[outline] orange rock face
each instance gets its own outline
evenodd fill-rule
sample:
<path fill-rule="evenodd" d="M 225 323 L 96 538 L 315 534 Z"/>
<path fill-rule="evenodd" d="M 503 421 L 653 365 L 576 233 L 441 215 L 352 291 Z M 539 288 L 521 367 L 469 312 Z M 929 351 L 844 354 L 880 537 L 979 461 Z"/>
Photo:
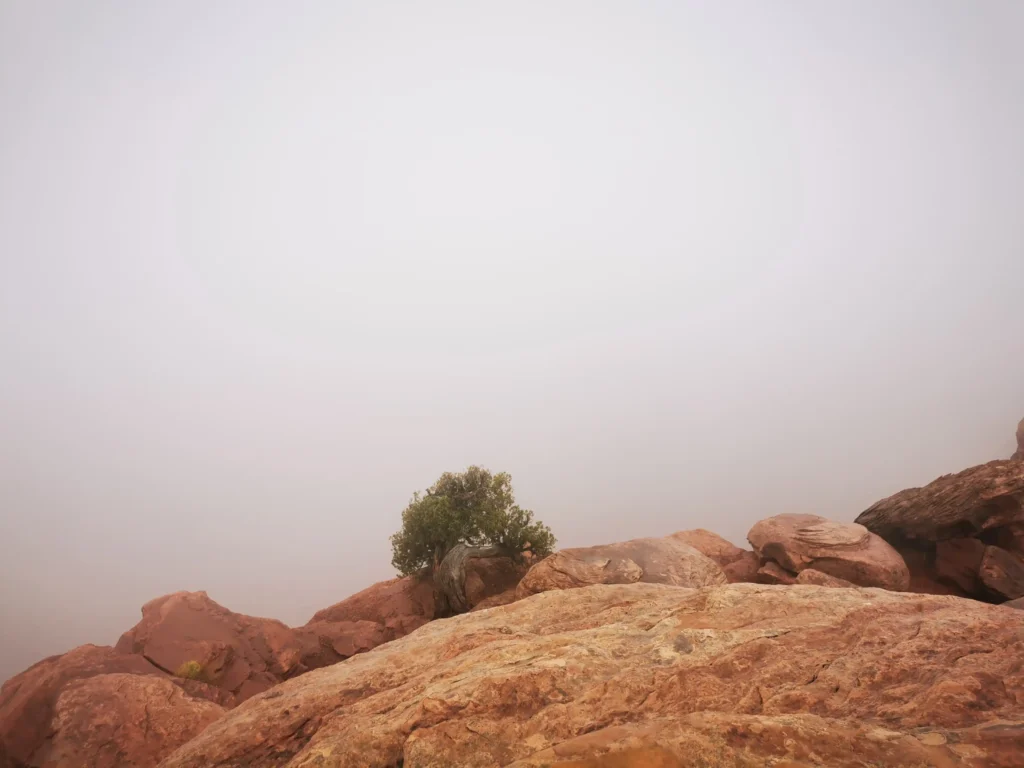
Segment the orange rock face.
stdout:
<path fill-rule="evenodd" d="M 741 549 L 719 535 L 704 529 L 695 529 L 674 533 L 669 537 L 688 545 L 699 551 L 716 562 L 722 568 L 730 583 L 755 582 L 759 563 L 757 555 L 749 550 Z"/>
<path fill-rule="evenodd" d="M 558 765 L 641 766 L 640 755 L 667 765 L 700 765 L 706 768 L 828 766 L 1019 766 L 1024 740 L 1024 625 L 1017 611 L 953 597 L 809 586 L 785 587 L 739 584 L 698 589 L 638 583 L 550 591 L 504 606 L 427 624 L 413 635 L 286 682 L 227 714 L 162 762 L 163 768 L 298 766 L 460 766 L 473 767 Z"/>
<path fill-rule="evenodd" d="M 576 588 L 596 584 L 656 583 L 690 587 L 707 586 L 726 583 L 727 579 L 721 568 L 711 559 L 692 547 L 671 536 L 663 538 L 647 538 L 585 548 L 572 548 L 560 550 L 533 566 L 519 584 L 516 595 L 520 598 L 544 591 Z"/>
<path fill-rule="evenodd" d="M 749 530 L 748 539 L 762 561 L 771 560 L 793 575 L 810 568 L 856 585 L 882 588 L 899 591 L 906 590 L 910 580 L 909 571 L 900 554 L 881 538 L 860 525 L 836 522 L 815 515 L 795 514 L 781 514 L 758 522 Z"/>
<path fill-rule="evenodd" d="M 151 767 L 197 734 L 226 712 L 223 708 L 207 700 L 194 698 L 164 677 L 119 673 L 100 675 L 75 681 L 67 686 L 58 697 L 50 725 L 51 735 L 36 757 L 38 764 L 50 768 L 120 768 L 124 766 Z"/>
<path fill-rule="evenodd" d="M 63 655 L 46 659 L 8 681 L 0 691 L 0 751 L 9 766 L 43 766 L 47 768 L 90 768 L 102 766 L 146 766 L 153 765 L 222 714 L 224 709 L 214 702 L 221 692 L 197 681 L 172 680 L 141 656 L 122 654 L 109 647 L 82 646 Z"/>

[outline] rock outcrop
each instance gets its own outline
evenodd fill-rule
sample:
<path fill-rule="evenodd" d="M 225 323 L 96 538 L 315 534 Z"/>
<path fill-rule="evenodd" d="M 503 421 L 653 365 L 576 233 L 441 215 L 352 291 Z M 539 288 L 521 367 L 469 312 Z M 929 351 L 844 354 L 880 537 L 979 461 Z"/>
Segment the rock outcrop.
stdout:
<path fill-rule="evenodd" d="M 855 585 L 901 591 L 906 590 L 910 580 L 908 569 L 900 554 L 881 538 L 860 525 L 835 522 L 819 516 L 802 514 L 782 514 L 759 521 L 751 528 L 747 538 L 763 564 L 758 576 L 769 583 L 785 583 L 774 570 L 764 566 L 773 563 L 795 578 L 802 570 L 811 569 Z"/>
<path fill-rule="evenodd" d="M 696 549 L 716 562 L 722 569 L 730 583 L 755 582 L 760 560 L 754 552 L 738 547 L 719 535 L 704 529 L 692 529 L 671 534 L 669 538 L 675 539 Z"/>
<path fill-rule="evenodd" d="M 151 765 L 185 741 L 222 713 L 224 709 L 210 700 L 218 698 L 216 692 L 200 682 L 172 680 L 141 656 L 123 654 L 110 647 L 86 645 L 59 656 L 47 658 L 6 682 L 0 690 L 0 749 L 11 766 L 44 766 L 48 768 L 88 768 L 119 765 Z M 150 701 L 147 695 L 159 691 L 160 702 Z"/>
<path fill-rule="evenodd" d="M 310 668 L 303 663 L 303 647 L 295 632 L 279 621 L 237 614 L 216 603 L 204 592 L 178 592 L 152 600 L 142 607 L 142 620 L 119 638 L 116 648 L 123 653 L 140 655 L 168 674 L 174 674 L 188 662 L 198 662 L 203 680 L 230 693 L 238 703 Z"/>
<path fill-rule="evenodd" d="M 1019 423 L 1016 431 L 1017 451 L 1010 457 L 1014 460 L 1024 460 L 1024 418 Z"/>
<path fill-rule="evenodd" d="M 727 578 L 721 568 L 712 559 L 674 537 L 644 538 L 612 544 L 560 550 L 534 565 L 520 582 L 516 593 L 518 598 L 546 591 L 570 589 L 598 584 L 654 583 L 690 587 L 708 586 L 727 583 Z"/>
<path fill-rule="evenodd" d="M 1024 596 L 1024 461 L 1005 460 L 992 462 L 939 478 L 924 487 L 907 489 L 876 503 L 857 518 L 857 522 L 883 537 L 900 551 L 911 570 L 911 588 L 923 592 L 948 592 L 993 602 Z"/>
<path fill-rule="evenodd" d="M 287 682 L 238 706 L 162 762 L 163 768 L 298 766 L 542 766 L 573 760 L 580 766 L 640 766 L 643 754 L 666 765 L 742 766 L 1018 766 L 1024 745 L 1024 627 L 1016 611 L 957 598 L 875 590 L 735 584 L 695 590 L 656 584 L 636 583 L 547 592 L 498 608 L 431 623 L 410 636 Z"/>
<path fill-rule="evenodd" d="M 35 757 L 38 764 L 47 768 L 119 768 L 131 766 L 149 768 L 195 736 L 226 712 L 223 708 L 207 700 L 191 696 L 167 678 L 150 675 L 117 673 L 100 675 L 76 680 L 65 687 L 57 699 L 50 725 L 51 735 Z"/>

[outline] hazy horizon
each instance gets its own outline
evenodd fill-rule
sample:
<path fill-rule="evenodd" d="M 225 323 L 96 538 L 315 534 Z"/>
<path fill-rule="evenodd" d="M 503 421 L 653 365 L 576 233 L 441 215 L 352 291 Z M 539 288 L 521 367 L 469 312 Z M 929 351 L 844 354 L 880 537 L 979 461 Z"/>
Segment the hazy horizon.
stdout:
<path fill-rule="evenodd" d="M 740 544 L 756 519 L 793 510 L 849 521 L 880 497 L 1013 452 L 1015 426 L 1024 413 L 1024 215 L 1024 4 L 1006 1 L 631 3 L 249 3 L 0 1 L 0 625 L 0 679 L 82 643 L 111 644 L 138 620 L 142 603 L 173 590 L 203 590 L 231 610 L 302 624 L 316 611 L 391 575 L 389 540 L 412 493 L 471 463 L 511 473 L 518 499 L 552 528 L 562 546 L 583 546 L 704 526 Z"/>

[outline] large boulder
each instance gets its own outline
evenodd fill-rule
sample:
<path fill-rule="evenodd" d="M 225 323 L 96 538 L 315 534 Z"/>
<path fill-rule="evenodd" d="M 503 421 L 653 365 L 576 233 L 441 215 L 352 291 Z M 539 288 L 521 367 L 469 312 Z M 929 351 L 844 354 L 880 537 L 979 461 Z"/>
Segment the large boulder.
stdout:
<path fill-rule="evenodd" d="M 759 565 L 758 557 L 754 552 L 738 547 L 719 535 L 705 529 L 693 529 L 674 533 L 669 537 L 688 545 L 699 551 L 716 562 L 722 568 L 730 583 L 747 582 L 754 582 Z"/>
<path fill-rule="evenodd" d="M 955 598 L 873 590 L 736 584 L 695 590 L 656 584 L 636 583 L 550 591 L 498 608 L 431 623 L 410 636 L 285 683 L 227 714 L 162 762 L 162 768 L 362 766 L 553 766 L 570 759 L 587 766 L 651 766 L 655 757 L 665 766 L 700 765 L 710 768 L 845 766 L 1019 766 L 1024 744 L 1024 631 L 1019 612 Z"/>
<path fill-rule="evenodd" d="M 215 602 L 204 592 L 178 592 L 149 601 L 142 609 L 143 620 L 119 638 L 116 648 L 123 653 L 141 655 L 165 672 L 175 674 L 185 664 L 196 662 L 203 680 L 227 691 L 239 702 L 284 680 L 308 670 L 303 663 L 303 646 L 295 632 L 279 621 L 234 613 Z"/>
<path fill-rule="evenodd" d="M 174 699 L 175 705 L 166 709 L 151 709 L 148 723 L 153 730 L 152 736 L 130 747 L 131 735 L 126 736 L 125 764 L 150 765 L 184 741 L 168 731 L 160 720 L 165 715 L 172 715 L 166 727 L 172 729 L 191 723 L 205 723 L 223 709 L 214 702 L 219 692 L 200 682 L 171 679 L 142 656 L 123 654 L 108 646 L 85 645 L 59 656 L 47 658 L 7 681 L 0 690 L 0 751 L 11 766 L 90 766 L 104 764 L 99 753 L 78 752 L 79 758 L 53 762 L 54 744 L 67 741 L 78 726 L 69 724 L 73 720 L 80 725 L 87 718 L 103 718 L 113 699 L 105 694 L 94 699 L 89 692 L 111 690 L 106 682 L 93 685 L 91 681 L 116 679 L 120 688 L 135 690 L 160 690 L 164 699 Z M 72 713 L 73 702 L 83 702 L 89 712 Z M 194 720 L 185 714 L 186 710 L 197 713 Z M 136 757 L 143 760 L 138 763 L 126 762 Z M 185 733 L 194 734 L 198 730 L 185 728 Z M 145 707 L 139 707 L 134 715 L 145 712 Z"/>
<path fill-rule="evenodd" d="M 434 589 L 431 581 L 417 576 L 407 576 L 377 583 L 327 608 L 318 611 L 311 619 L 310 624 L 324 622 L 348 622 L 369 621 L 380 625 L 394 637 L 403 636 L 434 618 Z"/>
<path fill-rule="evenodd" d="M 518 598 L 545 591 L 569 589 L 599 584 L 655 583 L 689 587 L 708 586 L 727 583 L 727 579 L 721 568 L 713 560 L 692 547 L 672 537 L 637 539 L 618 543 L 582 548 L 563 549 L 540 561 L 530 569 L 517 588 Z"/>
<path fill-rule="evenodd" d="M 50 768 L 119 768 L 131 766 L 150 768 L 224 714 L 224 708 L 203 698 L 195 698 L 165 677 L 117 673 L 99 675 L 74 681 L 65 687 L 57 699 L 47 740 L 34 756 L 36 764 Z"/>
<path fill-rule="evenodd" d="M 907 589 L 910 579 L 907 567 L 899 553 L 883 540 L 860 525 L 835 522 L 819 516 L 803 514 L 781 514 L 760 521 L 753 526 L 748 534 L 748 540 L 763 563 L 772 562 L 794 575 L 809 568 L 856 585 L 902 591 Z"/>
<path fill-rule="evenodd" d="M 924 592 L 949 592 L 991 602 L 1000 602 L 1019 588 L 1015 584 L 1024 572 L 1024 461 L 1005 460 L 992 462 L 939 478 L 924 487 L 907 489 L 877 502 L 859 516 L 857 521 L 887 540 L 900 551 L 911 570 L 911 589 Z"/>

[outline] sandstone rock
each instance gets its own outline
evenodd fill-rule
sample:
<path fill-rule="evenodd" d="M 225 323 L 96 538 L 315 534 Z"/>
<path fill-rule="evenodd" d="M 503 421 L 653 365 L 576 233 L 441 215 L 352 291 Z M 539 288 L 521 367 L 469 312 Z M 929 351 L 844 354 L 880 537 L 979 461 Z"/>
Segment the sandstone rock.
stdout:
<path fill-rule="evenodd" d="M 755 582 L 758 568 L 760 564 L 757 555 L 749 550 L 741 549 L 719 535 L 704 529 L 693 529 L 672 534 L 669 538 L 675 539 L 696 549 L 716 562 L 722 569 L 730 583 L 747 582 Z"/>
<path fill-rule="evenodd" d="M 487 598 L 476 604 L 470 611 L 478 611 L 509 604 L 517 599 L 516 595 L 517 589 L 513 588 Z"/>
<path fill-rule="evenodd" d="M 764 565 L 759 568 L 756 574 L 756 583 L 780 585 L 792 585 L 797 583 L 796 575 L 787 571 L 773 561 L 767 561 Z"/>
<path fill-rule="evenodd" d="M 319 622 L 368 621 L 378 623 L 398 637 L 407 634 L 431 620 L 434 615 L 434 605 L 433 586 L 429 579 L 423 579 L 417 576 L 408 576 L 378 583 L 330 607 L 317 612 L 311 619 L 310 624 Z"/>
<path fill-rule="evenodd" d="M 34 763 L 49 768 L 120 768 L 125 765 L 149 768 L 196 735 L 225 712 L 223 708 L 209 701 L 193 698 L 165 677 L 119 673 L 99 675 L 73 681 L 64 688 L 57 699 L 50 725 L 50 736 L 34 756 Z"/>
<path fill-rule="evenodd" d="M 1019 423 L 1016 431 L 1017 449 L 1011 458 L 1014 460 L 1024 460 L 1024 418 Z"/>
<path fill-rule="evenodd" d="M 163 677 L 163 673 L 141 656 L 120 654 L 110 647 L 84 645 L 60 656 L 48 657 L 7 681 L 0 690 L 0 741 L 5 747 L 9 761 L 29 765 L 36 765 L 33 756 L 43 747 L 51 728 L 54 706 L 63 689 L 74 681 L 110 673 L 125 673 Z"/>
<path fill-rule="evenodd" d="M 468 561 L 465 585 L 466 596 L 471 608 L 509 590 L 514 590 L 527 571 L 527 567 L 515 564 L 509 557 L 490 557 L 488 558 L 472 558 Z"/>
<path fill-rule="evenodd" d="M 937 579 L 954 584 L 967 595 L 977 591 L 979 584 L 979 574 L 986 546 L 982 541 L 972 538 L 961 538 L 941 541 L 936 544 L 935 568 Z"/>
<path fill-rule="evenodd" d="M 900 554 L 883 540 L 860 525 L 834 522 L 820 516 L 800 514 L 782 514 L 758 522 L 749 530 L 748 539 L 761 560 L 771 559 L 790 572 L 797 573 L 809 567 L 860 586 L 877 587 L 899 591 L 906 590 L 909 584 L 909 572 Z"/>
<path fill-rule="evenodd" d="M 1019 610 L 1024 610 L 1024 598 L 1018 598 L 1013 600 L 1007 601 L 1001 604 L 1003 607 L 1007 607 Z"/>
<path fill-rule="evenodd" d="M 967 598 L 967 593 L 947 579 L 940 579 L 936 564 L 936 546 L 925 543 L 922 549 L 918 541 L 916 546 L 901 546 L 897 550 L 903 558 L 910 572 L 910 584 L 907 591 L 924 594 L 953 595 Z"/>
<path fill-rule="evenodd" d="M 938 541 L 971 536 L 1000 527 L 1024 523 L 1022 504 L 1024 500 L 1024 462 L 1006 460 L 992 462 L 939 478 L 924 487 L 907 489 L 876 503 L 857 517 L 857 522 L 892 543 L 910 540 Z"/>
<path fill-rule="evenodd" d="M 125 653 L 140 654 L 167 673 L 173 674 L 185 663 L 195 661 L 201 665 L 205 681 L 230 692 L 240 701 L 308 669 L 302 663 L 302 644 L 294 632 L 279 621 L 237 614 L 212 601 L 205 592 L 178 592 L 152 600 L 142 607 L 143 620 L 120 638 L 116 648 Z"/>
<path fill-rule="evenodd" d="M 660 759 L 668 752 L 687 764 L 709 768 L 782 766 L 1017 766 L 1024 746 L 1024 626 L 1014 611 L 962 599 L 867 589 L 799 588 L 738 584 L 693 590 L 663 585 L 637 583 L 551 591 L 494 610 L 471 613 L 426 625 L 415 634 L 284 683 L 234 709 L 163 761 L 163 768 L 362 766 L 533 766 L 599 758 L 611 752 L 643 748 Z"/>
<path fill-rule="evenodd" d="M 544 591 L 576 588 L 595 584 L 658 583 L 678 586 L 695 587 L 726 583 L 727 579 L 720 567 L 712 560 L 695 549 L 672 537 L 637 539 L 619 543 L 583 548 L 572 548 L 560 550 L 533 566 L 519 584 L 516 595 L 520 598 Z"/>
<path fill-rule="evenodd" d="M 1024 562 L 1005 550 L 995 546 L 989 546 L 985 548 L 979 572 L 981 582 L 1002 601 L 1024 597 Z"/>
<path fill-rule="evenodd" d="M 852 583 L 843 579 L 822 572 L 812 568 L 802 570 L 797 576 L 796 581 L 799 584 L 805 584 L 836 588 L 851 588 L 857 586 Z"/>

